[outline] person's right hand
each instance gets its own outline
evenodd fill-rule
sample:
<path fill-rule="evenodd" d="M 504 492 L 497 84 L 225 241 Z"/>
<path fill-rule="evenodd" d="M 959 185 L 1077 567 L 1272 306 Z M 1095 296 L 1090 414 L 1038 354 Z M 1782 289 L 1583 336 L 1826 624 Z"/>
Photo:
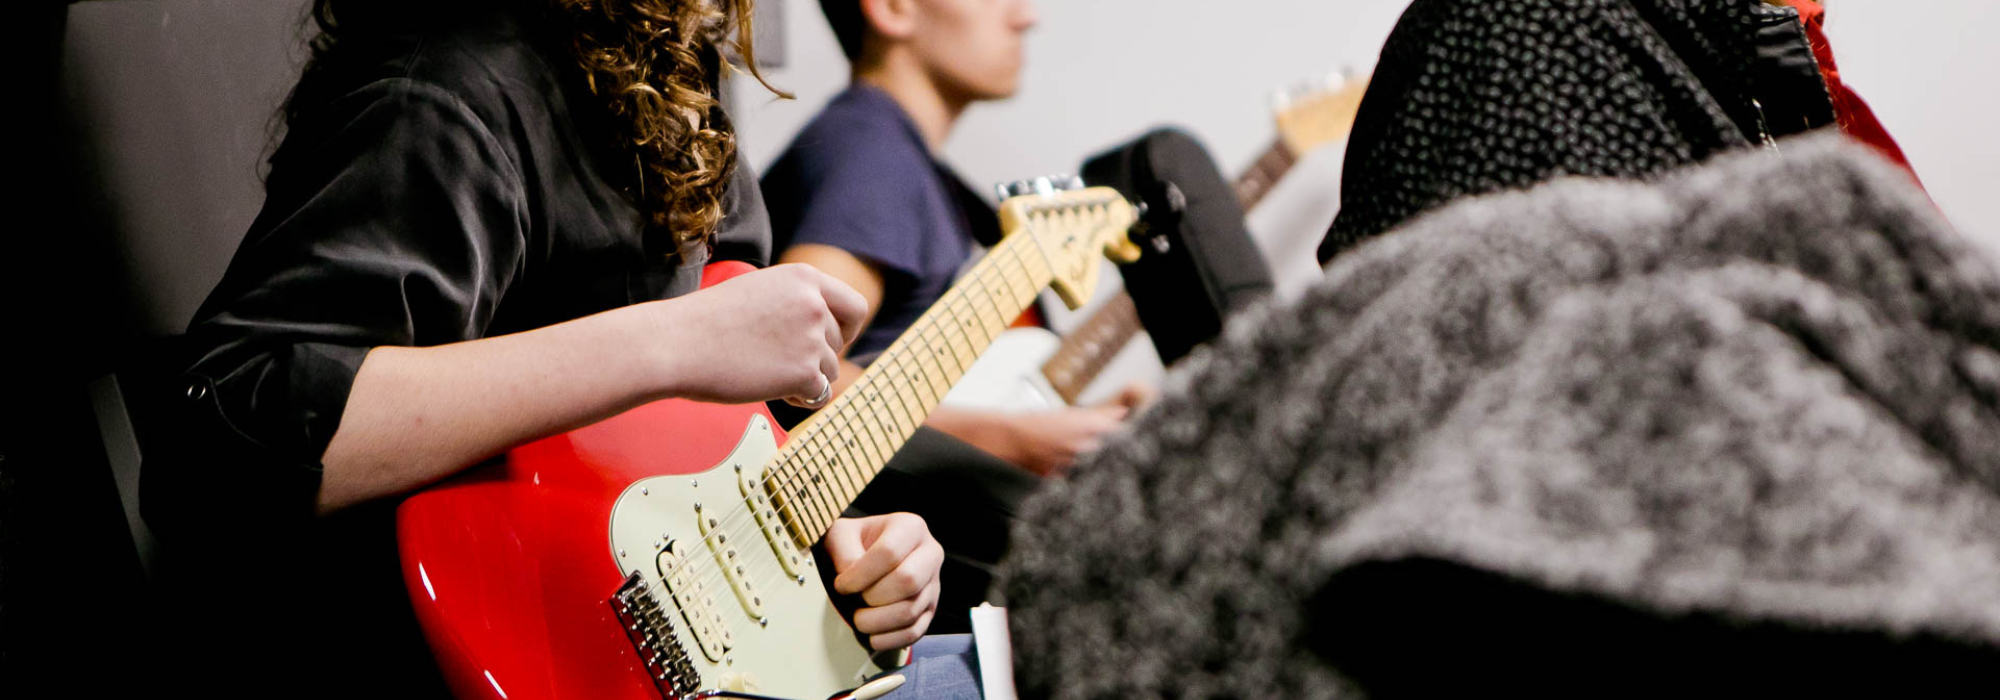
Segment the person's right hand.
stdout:
<path fill-rule="evenodd" d="M 803 407 L 822 394 L 839 375 L 839 356 L 860 331 L 868 310 L 862 297 L 845 284 L 807 265 L 787 264 L 751 272 L 692 294 L 658 303 L 667 340 L 656 349 L 667 369 L 666 385 L 671 396 L 718 403 L 746 403 L 781 398 Z"/>
<path fill-rule="evenodd" d="M 1093 451 L 1100 445 L 1107 434 L 1119 428 L 1130 411 L 1126 406 L 1111 403 L 1089 407 L 1067 407 L 1048 411 L 1008 414 L 1003 417 L 1011 438 L 1011 450 L 1001 456 L 1037 474 L 1051 476 L 1066 470 L 1079 455 Z"/>

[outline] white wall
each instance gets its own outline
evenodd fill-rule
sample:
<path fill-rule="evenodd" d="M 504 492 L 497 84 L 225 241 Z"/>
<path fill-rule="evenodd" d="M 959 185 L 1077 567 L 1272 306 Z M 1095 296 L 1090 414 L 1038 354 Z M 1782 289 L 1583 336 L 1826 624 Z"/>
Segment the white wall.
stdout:
<path fill-rule="evenodd" d="M 1243 168 L 1271 139 L 1268 94 L 1284 84 L 1343 66 L 1369 67 L 1407 0 L 1236 0 L 1226 3 L 1191 0 L 1043 0 L 1037 4 L 1042 22 L 1028 42 L 1028 66 L 1021 93 L 1010 101 L 973 109 L 948 147 L 949 158 L 975 185 L 1076 169 L 1082 157 L 1156 123 L 1179 123 L 1204 138 L 1226 169 Z M 1942 209 L 1969 234 L 2000 252 L 2000 140 L 1990 125 L 2000 112 L 2000 83 L 1990 74 L 2000 62 L 2000 43 L 1989 38 L 2000 31 L 2000 0 L 1830 0 L 1829 34 L 1845 76 L 1897 136 Z M 786 5 L 789 67 L 771 73 L 776 84 L 799 95 L 794 102 L 774 102 L 754 84 L 737 83 L 740 124 L 752 163 L 766 166 L 804 122 L 846 81 L 846 66 L 814 0 L 762 0 Z M 1309 229 L 1321 208 L 1330 219 L 1332 202 L 1301 204 L 1293 199 L 1335 195 L 1324 180 L 1338 170 L 1338 146 L 1309 163 L 1315 186 L 1293 186 L 1275 194 L 1267 207 L 1298 209 L 1296 217 L 1257 214 L 1252 223 L 1265 238 L 1316 239 L 1320 231 L 1265 231 L 1271 228 Z"/>
<path fill-rule="evenodd" d="M 1013 100 L 971 109 L 947 148 L 948 159 L 975 185 L 1076 170 L 1084 157 L 1160 123 L 1178 124 L 1203 138 L 1229 175 L 1248 165 L 1274 138 L 1268 95 L 1284 85 L 1342 67 L 1370 68 L 1407 0 L 1040 0 L 1040 27 L 1030 36 L 1023 88 Z M 2000 137 L 1991 125 L 2000 112 L 2000 83 L 1990 75 L 2000 64 L 2000 43 L 1980 38 L 2000 31 L 2000 0 L 1830 0 L 1828 32 L 1845 79 L 1867 100 L 1902 146 L 1942 210 L 1969 236 L 2000 256 Z M 847 66 L 814 0 L 760 0 L 785 3 L 788 67 L 768 74 L 779 87 L 797 93 L 796 101 L 775 101 L 751 80 L 736 81 L 737 119 L 751 163 L 768 166 L 803 124 L 847 81 Z M 1249 225 L 1273 267 L 1280 294 L 1294 294 L 1318 276 L 1313 252 L 1336 211 L 1343 143 L 1310 153 L 1250 216 Z M 1086 396 L 1102 396 L 1126 380 L 1156 378 L 1162 370 L 1145 342 L 1127 349 Z M 1056 315 L 1053 323 L 1067 329 L 1080 315 Z"/>
<path fill-rule="evenodd" d="M 1991 33 L 2000 27 L 2000 0 L 1829 0 L 1827 31 L 1844 79 L 1871 105 L 1890 133 L 1897 138 L 1932 197 L 1961 231 L 2000 255 L 2000 132 L 1993 126 L 2000 115 L 2000 81 L 1993 72 L 2000 67 L 2000 42 L 1993 41 Z"/>

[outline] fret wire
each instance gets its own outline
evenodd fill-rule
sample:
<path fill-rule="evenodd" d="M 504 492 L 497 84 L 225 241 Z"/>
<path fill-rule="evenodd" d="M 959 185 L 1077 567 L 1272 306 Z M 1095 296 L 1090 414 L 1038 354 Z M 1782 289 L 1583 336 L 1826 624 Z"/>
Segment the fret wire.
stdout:
<path fill-rule="evenodd" d="M 851 399 L 842 402 L 821 423 L 814 425 L 812 435 L 806 436 L 803 446 L 835 458 L 838 464 L 840 441 L 852 435 L 851 426 L 857 415 L 865 415 L 866 411 L 857 407 Z M 837 486 L 845 492 L 832 506 L 826 509 L 832 518 L 838 518 L 866 486 L 868 475 L 865 470 L 855 471 L 852 449 L 847 451 L 847 464 L 837 469 L 829 469 L 835 474 L 826 482 Z"/>
<path fill-rule="evenodd" d="M 949 339 L 944 340 L 944 347 L 952 353 L 952 366 L 959 366 L 955 375 L 951 368 L 946 368 L 938 350 L 938 344 L 932 341 L 932 333 L 942 337 L 942 331 L 932 326 L 927 326 L 915 336 L 917 342 L 924 344 L 924 353 L 936 367 L 940 376 L 944 376 L 944 383 L 936 389 L 942 405 L 942 396 L 952 393 L 952 384 L 956 384 L 966 373 L 962 367 L 958 365 L 958 351 L 951 347 Z"/>
<path fill-rule="evenodd" d="M 809 438 L 817 441 L 822 452 L 828 455 L 838 467 L 834 470 L 836 478 L 840 480 L 843 493 L 840 500 L 850 505 L 865 486 L 867 481 L 854 469 L 852 454 L 841 451 L 836 437 L 829 430 L 818 430 Z M 839 416 L 833 416 L 829 418 L 838 420 Z M 845 505 L 840 508 L 844 513 Z"/>
<path fill-rule="evenodd" d="M 875 424 L 886 443 L 891 448 L 889 451 L 891 455 L 900 447 L 905 435 L 902 427 L 894 415 L 887 412 L 881 399 L 879 387 L 871 387 L 868 404 L 869 409 L 868 414 Z"/>
<path fill-rule="evenodd" d="M 923 411 L 910 411 L 910 406 L 905 392 L 898 390 L 891 392 L 895 399 L 894 404 L 901 407 L 904 424 L 909 426 L 909 432 L 905 435 L 906 439 L 915 433 L 922 421 Z M 901 372 L 900 367 L 891 366 L 884 369 L 886 377 L 888 372 Z"/>
<path fill-rule="evenodd" d="M 888 462 L 888 453 L 883 451 L 884 447 L 876 430 L 869 427 L 867 421 L 868 416 L 865 411 L 859 411 L 844 424 L 843 429 L 851 434 L 858 432 L 861 436 L 859 443 L 871 469 L 877 471 Z"/>
<path fill-rule="evenodd" d="M 821 483 L 824 479 L 825 465 L 820 463 L 813 448 L 812 440 L 819 432 L 813 431 L 808 434 L 795 437 L 788 442 L 794 449 L 794 453 L 807 468 L 807 472 L 799 482 L 801 490 L 810 489 L 815 499 L 819 504 L 822 511 L 831 511 L 831 494 L 826 493 Z"/>
<path fill-rule="evenodd" d="M 833 417 L 827 428 L 839 430 L 838 441 L 845 441 L 850 463 L 855 462 L 855 435 L 860 432 L 863 449 L 861 456 L 866 460 L 862 469 L 857 475 L 860 486 L 855 495 L 866 488 L 870 470 L 879 469 L 879 463 L 887 463 L 881 452 L 885 446 L 874 441 L 878 439 L 873 432 L 866 429 L 866 419 L 870 413 L 863 407 L 859 407 L 850 399 L 843 407 L 842 414 Z M 856 393 L 856 387 L 852 386 L 844 395 Z M 835 447 L 839 447 L 840 443 L 836 442 Z M 873 453 L 869 449 L 872 445 Z"/>
<path fill-rule="evenodd" d="M 982 280 L 990 297 L 992 293 L 992 288 L 996 286 L 1003 288 L 1005 292 L 998 297 L 995 303 L 996 311 L 1000 312 L 999 328 L 1003 330 L 1011 326 L 1014 320 L 1025 311 L 1025 306 L 1019 303 L 1016 296 L 1014 285 L 1009 282 L 1003 272 L 999 268 L 996 260 L 996 264 L 991 271 L 992 276 L 998 276 L 997 284 L 992 280 Z"/>
<path fill-rule="evenodd" d="M 975 279 L 966 280 L 978 288 L 987 305 L 994 313 L 996 318 L 1000 319 L 996 325 L 1003 328 L 1006 324 L 1005 320 L 1006 316 L 995 301 L 991 291 L 986 285 L 984 279 Z M 997 336 L 992 327 L 986 327 L 986 332 L 989 344 Z"/>
<path fill-rule="evenodd" d="M 828 494 L 830 501 L 837 502 L 842 499 L 851 502 L 854 495 L 858 494 L 858 490 L 844 478 L 843 469 L 838 468 L 838 456 L 826 447 L 827 430 L 815 430 L 805 437 L 803 450 L 810 450 L 814 455 L 814 459 L 833 459 L 833 464 L 822 464 L 821 472 L 830 476 L 825 481 L 830 488 L 838 489 L 838 498 L 833 494 Z M 838 422 L 838 410 L 826 418 L 830 422 Z"/>
<path fill-rule="evenodd" d="M 1030 304 L 1038 292 L 1040 285 L 1034 284 L 1034 275 L 1027 269 L 1025 261 L 1020 253 L 1018 247 L 1013 247 L 1009 252 L 1012 261 L 1021 274 L 1020 283 L 1026 287 L 1025 292 L 1016 292 L 1023 294 Z"/>
<path fill-rule="evenodd" d="M 1031 258 L 1021 250 L 1029 247 L 1029 244 L 1013 243 L 1016 259 L 1023 263 L 1023 267 L 1029 271 L 1031 282 L 1036 275 L 1035 269 L 1027 266 L 1027 262 L 1038 260 L 1042 263 L 1040 270 L 1046 272 L 1052 269 L 1052 264 L 1047 258 L 1045 253 Z M 1023 235 L 1029 236 L 1028 243 L 1033 244 L 1033 248 L 1038 251 L 1042 250 L 1039 242 L 1032 237 L 1032 232 L 1023 232 Z M 1043 285 L 1038 283 L 1033 285 L 1038 293 Z"/>
<path fill-rule="evenodd" d="M 953 295 L 946 309 L 956 321 L 955 327 L 959 333 L 958 337 L 965 341 L 965 346 L 969 351 L 966 357 L 957 357 L 957 347 L 953 348 L 955 357 L 964 366 L 970 366 L 972 362 L 977 359 L 978 351 L 972 351 L 971 332 L 968 328 L 972 325 L 968 320 L 965 312 L 972 311 L 970 302 L 962 295 Z"/>
<path fill-rule="evenodd" d="M 795 476 L 784 484 L 784 491 L 788 501 L 792 502 L 794 512 L 798 514 L 798 521 L 802 524 L 810 524 L 817 528 L 824 505 L 818 502 L 816 494 L 809 496 L 808 492 L 815 492 L 805 480 L 805 476 L 800 469 L 794 469 Z M 791 460 L 794 467 L 803 467 L 803 457 L 796 448 L 791 448 L 791 444 L 788 440 L 787 447 L 791 449 L 786 459 Z"/>
<path fill-rule="evenodd" d="M 887 429 L 882 424 L 880 416 L 872 411 L 863 411 L 859 418 L 863 427 L 867 432 L 877 453 L 878 470 L 886 465 L 901 446 L 888 436 Z"/>
<path fill-rule="evenodd" d="M 1023 229 L 1014 235 L 1007 238 L 1011 239 L 1026 236 L 1028 241 L 1033 244 L 1043 263 L 1043 269 L 1050 272 L 1052 278 L 1055 266 L 1040 238 L 1037 234 L 1034 217 L 1024 217 Z M 1009 241 L 1002 240 L 1003 245 Z"/>
<path fill-rule="evenodd" d="M 898 355 L 858 389 L 857 400 L 846 401 L 804 440 L 794 445 L 780 465 L 781 479 L 798 486 L 790 495 L 794 513 L 823 532 L 838 515 L 827 488 L 847 490 L 847 503 L 865 487 L 869 470 L 879 470 L 917 428 L 916 416 L 928 413 L 957 379 L 938 357 L 938 340 L 951 354 L 957 376 L 963 376 L 968 359 L 975 359 L 980 352 L 972 343 L 974 336 L 965 327 L 969 322 L 979 325 L 986 344 L 990 345 L 995 335 L 969 290 L 977 288 L 1003 328 L 1006 324 L 1004 308 L 993 296 L 991 275 L 998 275 L 1011 293 L 1020 290 L 997 261 L 990 270 L 978 269 L 967 279 L 971 284 L 949 291 L 944 308 L 920 318 L 920 331 L 891 349 L 890 354 Z M 849 428 L 840 432 L 850 434 L 855 426 L 865 433 L 863 448 L 872 464 L 858 465 L 851 444 L 846 449 L 848 464 L 836 469 L 823 460 L 841 458 L 839 438 L 821 432 L 830 428 Z M 929 398 L 915 392 L 895 391 L 895 399 L 884 402 L 882 383 L 899 379 L 906 385 L 912 378 L 909 367 L 913 362 L 931 388 Z M 995 250 L 1013 257 L 1014 265 L 1029 278 L 1028 297 L 1040 291 L 1016 235 Z M 907 356 L 910 348 L 921 342 L 937 373 L 949 376 L 940 385 L 931 369 Z M 948 332 L 946 320 L 956 321 L 957 333 Z M 1046 265 L 1047 257 L 1038 240 L 1033 241 Z M 892 438 L 886 433 L 891 426 L 901 435 Z M 1015 302 L 1016 307 L 1025 310 L 1025 302 Z M 923 408 L 912 411 L 912 402 Z"/>
<path fill-rule="evenodd" d="M 922 388 L 928 390 L 929 398 L 918 396 L 920 406 L 923 406 L 926 413 L 933 409 L 939 404 L 942 397 L 938 392 L 931 376 L 922 368 L 921 360 L 904 355 L 897 358 L 898 369 L 908 378 L 910 365 L 914 364 L 918 372 L 923 374 Z M 906 380 L 906 384 L 912 383 Z"/>
<path fill-rule="evenodd" d="M 885 411 L 880 400 L 880 389 L 871 382 L 863 396 L 870 415 L 875 417 L 879 422 L 884 416 Z M 890 445 L 899 447 L 900 443 L 902 430 L 900 425 L 884 425 L 886 435 L 890 435 Z M 893 415 L 887 416 L 893 424 L 894 420 Z"/>
<path fill-rule="evenodd" d="M 948 317 L 960 321 L 959 339 L 970 340 L 971 335 L 963 330 L 968 311 L 983 326 L 977 303 L 961 289 L 946 310 L 932 319 L 918 319 L 925 327 L 890 352 L 897 356 L 859 392 L 864 402 L 846 401 L 804 440 L 790 446 L 789 458 L 780 463 L 781 479 L 798 487 L 790 492 L 794 513 L 823 532 L 839 515 L 831 489 L 838 489 L 847 504 L 866 486 L 867 471 L 885 466 L 897 443 L 884 437 L 883 413 L 905 441 L 918 425 L 916 416 L 929 412 L 957 378 L 946 379 L 941 386 L 929 368 L 907 356 L 908 348 L 921 342 L 938 374 L 950 371 L 937 358 L 937 347 L 928 334 L 936 332 L 952 355 L 961 377 L 966 367 L 959 354 L 961 346 L 967 357 L 977 357 L 973 346 L 956 343 L 937 321 Z M 976 270 L 971 280 L 986 298 L 989 307 L 1004 317 L 1003 307 L 992 297 L 991 274 L 998 274 L 1012 292 L 1018 290 L 997 261 L 992 270 Z M 894 400 L 884 403 L 881 383 L 901 379 L 907 385 L 912 377 L 909 367 L 913 362 L 930 388 L 930 397 L 911 392 L 894 391 Z M 843 449 L 838 438 L 825 430 L 842 428 L 845 435 L 857 426 L 866 433 L 863 450 L 875 464 L 860 466 L 851 445 Z M 1012 256 L 1014 264 L 1023 272 L 1031 274 L 1017 243 L 999 252 Z M 990 345 L 991 329 L 983 331 Z"/>
<path fill-rule="evenodd" d="M 800 491 L 811 493 L 810 498 L 816 508 L 813 521 L 817 531 L 823 533 L 830 525 L 834 517 L 830 502 L 816 483 L 819 471 L 815 466 L 811 458 L 805 455 L 803 449 L 805 445 L 801 444 L 799 449 L 793 454 L 802 461 L 802 465 L 805 469 L 797 486 Z"/>
<path fill-rule="evenodd" d="M 791 448 L 789 441 L 777 460 L 783 477 L 780 482 L 780 492 L 795 515 L 796 520 L 802 523 L 813 517 L 811 504 L 801 495 L 792 491 L 793 486 L 800 483 L 800 472 L 796 450 Z"/>
<path fill-rule="evenodd" d="M 921 334 L 916 337 L 923 347 L 924 351 L 918 359 L 919 367 L 923 368 L 923 362 L 928 360 L 933 370 L 925 370 L 926 376 L 932 383 L 931 390 L 933 395 L 937 397 L 940 404 L 958 378 L 950 374 L 948 370 L 937 357 L 937 351 L 926 336 Z"/>
<path fill-rule="evenodd" d="M 896 410 L 895 402 L 884 399 L 883 394 L 887 392 L 878 386 L 873 396 L 874 403 L 882 414 L 892 419 L 892 426 L 896 431 L 896 438 L 898 442 L 905 441 L 914 434 L 917 426 L 911 422 L 910 417 L 906 414 Z"/>
<path fill-rule="evenodd" d="M 927 347 L 933 348 L 933 357 L 936 357 L 935 346 L 928 334 L 935 331 L 943 342 L 946 349 L 951 351 L 950 355 L 954 368 L 955 373 L 950 376 L 952 383 L 963 377 L 966 368 L 956 355 L 956 350 L 952 348 L 950 338 L 941 330 L 933 327 L 925 330 L 923 341 Z M 938 361 L 941 367 L 942 361 Z"/>
<path fill-rule="evenodd" d="M 833 456 L 840 466 L 839 472 L 846 478 L 846 493 L 842 499 L 845 504 L 851 504 L 866 487 L 868 480 L 865 468 L 860 465 L 852 449 L 844 446 L 844 442 L 850 440 L 845 429 L 845 420 L 841 420 L 841 431 L 816 431 L 823 435 L 824 450 Z M 842 505 L 843 513 L 846 506 Z"/>
<path fill-rule="evenodd" d="M 964 288 L 964 293 L 960 296 L 971 319 L 972 323 L 965 327 L 970 338 L 971 329 L 977 329 L 986 334 L 987 342 L 991 341 L 990 331 L 986 330 L 987 322 L 986 317 L 982 314 L 976 300 L 971 293 L 977 285 L 977 279 L 968 278 L 961 281 L 960 285 Z"/>
<path fill-rule="evenodd" d="M 884 437 L 884 433 L 879 428 L 868 428 L 868 420 L 874 417 L 873 412 L 867 408 L 864 401 L 857 401 L 849 406 L 855 406 L 853 413 L 843 423 L 843 428 L 848 424 L 856 424 L 860 425 L 866 438 L 863 443 L 868 450 L 873 452 L 872 463 L 878 466 L 886 463 L 896 447 L 893 442 Z M 865 398 L 867 392 L 871 390 L 873 379 L 870 377 L 868 387 L 858 383 L 850 386 L 849 392 L 859 398 Z"/>

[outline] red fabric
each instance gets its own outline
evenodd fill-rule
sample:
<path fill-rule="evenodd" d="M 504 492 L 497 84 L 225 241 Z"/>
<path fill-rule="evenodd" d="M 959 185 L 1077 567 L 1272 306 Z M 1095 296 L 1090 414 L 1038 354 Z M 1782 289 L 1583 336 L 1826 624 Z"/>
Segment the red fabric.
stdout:
<path fill-rule="evenodd" d="M 1844 133 L 1875 148 L 1916 177 L 1903 151 L 1875 116 L 1867 103 L 1841 80 L 1838 68 L 1824 32 L 1825 11 L 1816 0 L 1786 0 L 1787 4 L 1798 11 L 1815 57 L 1829 92 L 1838 124 Z"/>

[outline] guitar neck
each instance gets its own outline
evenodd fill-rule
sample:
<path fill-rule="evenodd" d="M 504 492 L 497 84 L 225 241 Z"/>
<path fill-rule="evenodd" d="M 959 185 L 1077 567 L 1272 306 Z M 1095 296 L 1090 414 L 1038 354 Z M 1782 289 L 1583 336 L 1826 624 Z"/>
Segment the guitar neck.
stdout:
<path fill-rule="evenodd" d="M 1059 349 L 1042 367 L 1042 373 L 1065 402 L 1074 405 L 1080 394 L 1108 364 L 1143 328 L 1133 300 L 1128 293 L 1120 291 L 1085 321 L 1076 331 L 1065 337 Z"/>
<path fill-rule="evenodd" d="M 1048 257 L 1031 234 L 1021 233 L 1008 236 L 972 268 L 832 402 L 794 429 L 770 468 L 774 483 L 783 485 L 775 495 L 790 512 L 793 536 L 807 545 L 817 540 L 915 431 L 986 347 L 1018 317 L 1054 278 Z"/>
<path fill-rule="evenodd" d="M 1282 139 L 1278 139 L 1234 182 L 1234 191 L 1242 210 L 1246 213 L 1254 209 L 1296 163 L 1298 157 Z"/>
<path fill-rule="evenodd" d="M 1075 404 L 1079 395 L 1109 363 L 1143 328 L 1130 295 L 1122 290 L 1073 332 L 1065 337 L 1058 351 L 1042 368 L 1042 372 L 1059 395 L 1068 403 Z M 1292 151 L 1282 139 L 1275 141 L 1255 163 L 1232 184 L 1242 210 L 1247 212 L 1256 206 L 1298 161 Z"/>

